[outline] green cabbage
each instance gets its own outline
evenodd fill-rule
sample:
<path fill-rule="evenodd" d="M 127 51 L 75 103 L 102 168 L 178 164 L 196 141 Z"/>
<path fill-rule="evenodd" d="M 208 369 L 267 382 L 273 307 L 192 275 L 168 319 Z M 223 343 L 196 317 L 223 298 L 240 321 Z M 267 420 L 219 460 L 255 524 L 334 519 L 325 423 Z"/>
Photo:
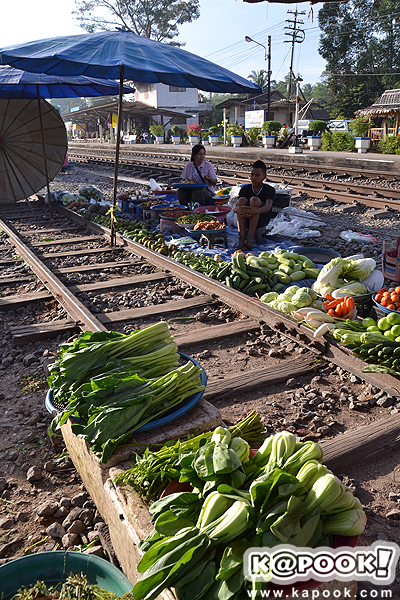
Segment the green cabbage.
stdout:
<path fill-rule="evenodd" d="M 286 314 L 291 315 L 292 312 L 296 311 L 296 306 L 290 302 L 283 300 L 282 300 L 278 302 L 277 307 L 278 310 L 285 313 Z"/>
<path fill-rule="evenodd" d="M 357 280 L 361 281 L 366 279 L 374 270 L 376 266 L 376 261 L 372 258 L 363 258 L 365 259 L 347 260 L 343 268 L 342 275 L 346 280 Z"/>
<path fill-rule="evenodd" d="M 289 287 L 285 290 L 285 293 L 289 293 L 293 295 L 295 293 L 300 289 L 301 289 L 300 287 L 296 285 L 293 285 Z"/>
<path fill-rule="evenodd" d="M 337 289 L 332 292 L 332 296 L 336 299 L 337 298 L 348 296 L 358 296 L 367 294 L 368 290 L 364 285 L 359 282 L 348 284 L 342 287 Z"/>
<path fill-rule="evenodd" d="M 293 296 L 291 302 L 298 308 L 306 307 L 311 305 L 312 301 L 312 299 L 307 290 L 307 288 L 300 288 Z"/>

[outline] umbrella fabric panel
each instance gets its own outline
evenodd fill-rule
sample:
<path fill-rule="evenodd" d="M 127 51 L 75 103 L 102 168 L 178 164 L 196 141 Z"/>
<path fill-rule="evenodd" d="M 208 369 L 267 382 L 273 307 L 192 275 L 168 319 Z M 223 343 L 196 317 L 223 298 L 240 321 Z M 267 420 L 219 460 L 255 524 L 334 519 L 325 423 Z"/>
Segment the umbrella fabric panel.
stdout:
<path fill-rule="evenodd" d="M 39 90 L 39 96 L 42 98 L 59 98 L 90 97 L 112 95 L 119 95 L 119 84 L 112 80 L 107 79 L 105 80 L 83 76 L 70 77 L 52 76 L 44 74 L 39 74 L 25 71 L 4 65 L 0 65 L 0 97 L 5 98 L 33 98 L 37 98 L 38 93 L 37 86 Z M 127 94 L 135 92 L 134 88 L 123 86 L 123 93 Z"/>
<path fill-rule="evenodd" d="M 42 135 L 39 115 L 38 100 L 18 100 L 0 99 L 0 204 L 14 202 L 37 192 L 46 185 L 46 179 L 42 140 Z M 40 100 L 41 108 L 48 177 L 51 181 L 62 167 L 67 149 L 67 136 L 64 124 L 57 110 L 45 100 Z"/>
<path fill-rule="evenodd" d="M 257 85 L 214 63 L 179 48 L 125 31 L 105 31 L 88 34 L 50 38 L 7 47 L 0 50 L 1 63 L 10 65 L 23 70 L 49 74 L 66 76 L 83 75 L 94 77 L 119 79 L 122 65 L 124 78 L 134 81 L 152 83 L 159 82 L 180 87 L 195 87 L 205 91 L 234 93 L 259 90 Z"/>

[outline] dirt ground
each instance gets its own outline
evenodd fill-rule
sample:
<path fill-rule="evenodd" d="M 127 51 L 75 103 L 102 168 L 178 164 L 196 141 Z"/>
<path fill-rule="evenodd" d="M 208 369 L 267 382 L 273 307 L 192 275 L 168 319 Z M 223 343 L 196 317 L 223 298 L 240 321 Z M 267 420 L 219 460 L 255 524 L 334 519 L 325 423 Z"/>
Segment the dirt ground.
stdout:
<path fill-rule="evenodd" d="M 49 357 L 56 354 L 60 343 L 69 337 L 34 343 L 18 348 L 12 346 L 9 333 L 9 324 L 29 321 L 29 312 L 19 311 L 0 313 L 0 341 L 2 350 L 0 360 L 0 457 L 0 564 L 30 552 L 77 546 L 82 550 L 91 545 L 87 551 L 109 557 L 97 535 L 102 526 L 102 519 L 87 497 L 78 473 L 65 455 L 62 438 L 49 438 L 47 430 L 52 418 L 43 404 L 48 387 L 42 365 Z M 253 393 L 219 399 L 215 402 L 226 424 L 232 424 L 253 410 L 260 412 L 268 434 L 286 428 L 304 439 L 320 440 L 397 413 L 400 408 L 400 403 L 395 397 L 379 404 L 379 391 L 332 364 L 320 363 L 314 372 Z M 400 449 L 394 449 L 370 463 L 353 465 L 343 473 L 337 473 L 347 485 L 352 485 L 368 516 L 368 524 L 361 541 L 365 546 L 379 539 L 400 543 Z M 233 341 L 216 342 L 211 347 L 197 348 L 194 357 L 199 359 L 205 368 L 209 378 L 222 377 L 230 372 L 251 369 L 255 355 L 275 364 L 288 358 L 287 340 L 267 331 L 261 331 Z M 313 245 L 338 249 L 344 256 L 361 250 L 379 260 L 382 238 L 395 239 L 398 216 L 377 223 L 367 218 L 365 213 L 347 215 L 327 208 L 314 211 L 330 224 L 320 238 L 313 241 Z M 378 242 L 362 247 L 338 239 L 339 228 L 373 233 Z M 226 320 L 227 315 L 217 311 L 209 316 L 205 310 L 201 319 L 194 320 L 193 327 L 200 327 Z M 42 305 L 43 312 L 58 318 L 62 315 L 51 303 Z M 400 598 L 400 572 L 391 588 L 393 598 Z M 359 592 L 369 589 L 367 598 L 376 597 L 373 586 L 359 583 Z M 171 323 L 172 334 L 182 331 L 179 322 Z M 311 211 L 311 201 L 302 202 L 298 206 Z M 61 535 L 55 527 L 55 523 L 62 525 Z"/>

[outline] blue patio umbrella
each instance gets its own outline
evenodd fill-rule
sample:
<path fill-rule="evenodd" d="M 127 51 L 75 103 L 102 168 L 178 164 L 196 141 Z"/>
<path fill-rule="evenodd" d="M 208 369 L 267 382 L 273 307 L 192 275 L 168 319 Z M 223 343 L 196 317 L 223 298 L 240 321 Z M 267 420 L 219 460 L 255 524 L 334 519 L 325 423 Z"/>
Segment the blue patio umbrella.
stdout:
<path fill-rule="evenodd" d="M 43 118 L 49 120 L 53 111 L 38 99 L 51 98 L 65 98 L 119 95 L 119 84 L 112 80 L 97 79 L 84 76 L 66 77 L 33 73 L 0 64 L 0 98 L 11 100 L 37 100 L 37 103 L 0 103 L 2 116 L 0 123 L 1 151 L 0 156 L 0 192 L 2 201 L 15 201 L 37 192 L 46 184 L 50 198 L 49 181 L 55 176 L 62 166 L 67 148 L 65 129 L 62 119 L 56 128 L 53 119 L 51 123 L 52 133 L 50 137 L 43 124 Z M 123 93 L 134 93 L 134 88 L 123 86 Z M 58 144 L 49 143 L 49 139 L 53 139 L 57 134 Z M 52 215 L 51 204 L 49 204 L 50 217 Z M 29 143 L 29 153 L 25 150 Z M 64 148 L 59 146 L 64 143 Z"/>
<path fill-rule="evenodd" d="M 90 77 L 120 79 L 122 67 L 124 79 L 139 82 L 155 83 L 159 82 L 178 87 L 193 87 L 204 91 L 234 93 L 259 91 L 259 86 L 224 68 L 201 57 L 174 46 L 143 37 L 127 31 L 116 30 L 69 36 L 49 38 L 16 45 L 0 49 L 1 64 L 7 64 L 17 68 L 38 73 L 67 76 L 85 75 Z"/>
<path fill-rule="evenodd" d="M 131 32 L 120 30 L 43 39 L 0 49 L 0 64 L 6 64 L 28 71 L 65 76 L 70 75 L 85 75 L 93 77 L 119 79 L 120 90 L 119 97 L 113 197 L 113 210 L 115 211 L 116 201 L 122 106 L 122 89 L 124 79 L 139 82 L 155 83 L 160 82 L 171 86 L 197 88 L 203 91 L 234 93 L 260 91 L 259 86 L 212 62 L 174 46 L 139 36 Z M 111 243 L 115 244 L 114 212 L 111 227 Z"/>
<path fill-rule="evenodd" d="M 38 97 L 47 99 L 54 98 L 63 98 L 109 96 L 118 95 L 119 91 L 119 84 L 112 80 L 106 80 L 93 78 L 85 76 L 73 76 L 66 77 L 28 72 L 5 65 L 0 65 L 0 97 L 11 99 L 34 99 Z M 134 93 L 134 89 L 124 85 L 123 94 Z"/>

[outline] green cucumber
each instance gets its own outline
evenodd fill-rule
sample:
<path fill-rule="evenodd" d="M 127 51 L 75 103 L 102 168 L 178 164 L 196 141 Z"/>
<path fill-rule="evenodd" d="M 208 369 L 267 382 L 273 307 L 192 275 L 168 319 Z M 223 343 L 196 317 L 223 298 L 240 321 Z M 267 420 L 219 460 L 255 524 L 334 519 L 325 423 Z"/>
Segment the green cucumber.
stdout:
<path fill-rule="evenodd" d="M 249 279 L 249 276 L 247 272 L 234 265 L 232 268 L 233 273 L 240 275 L 242 279 Z"/>

